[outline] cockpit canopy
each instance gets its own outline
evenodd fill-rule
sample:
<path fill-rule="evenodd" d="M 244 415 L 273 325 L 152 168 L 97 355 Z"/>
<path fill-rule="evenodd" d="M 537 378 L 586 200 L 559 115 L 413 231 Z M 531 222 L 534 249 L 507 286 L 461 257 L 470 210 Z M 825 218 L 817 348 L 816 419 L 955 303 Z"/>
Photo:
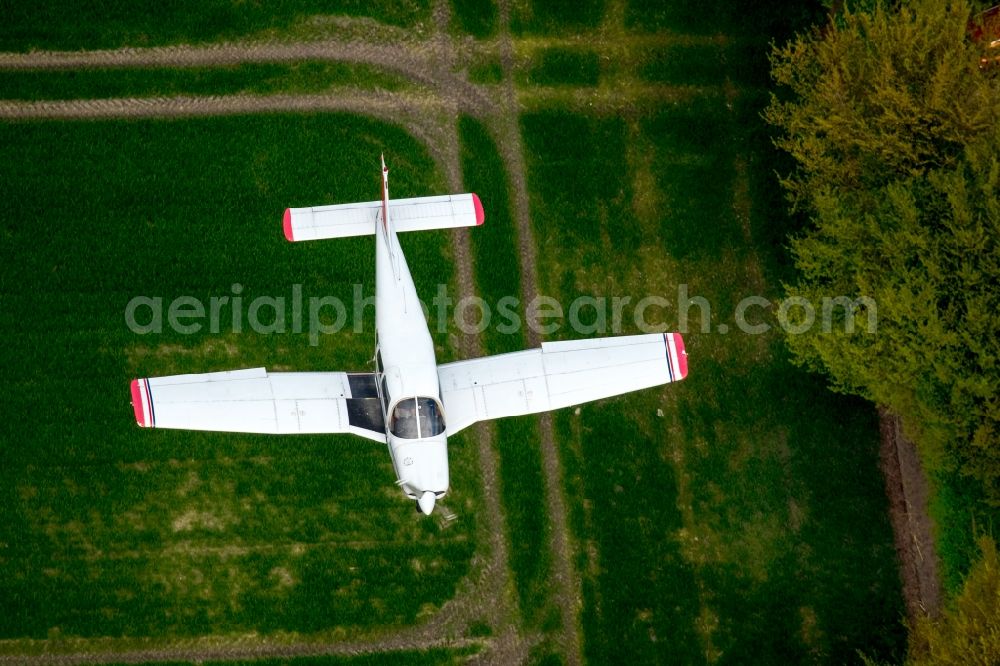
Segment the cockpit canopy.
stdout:
<path fill-rule="evenodd" d="M 421 439 L 441 435 L 445 430 L 445 423 L 440 405 L 434 398 L 426 397 L 417 397 L 401 399 L 394 408 L 390 420 L 390 431 L 394 436 L 405 439 Z"/>

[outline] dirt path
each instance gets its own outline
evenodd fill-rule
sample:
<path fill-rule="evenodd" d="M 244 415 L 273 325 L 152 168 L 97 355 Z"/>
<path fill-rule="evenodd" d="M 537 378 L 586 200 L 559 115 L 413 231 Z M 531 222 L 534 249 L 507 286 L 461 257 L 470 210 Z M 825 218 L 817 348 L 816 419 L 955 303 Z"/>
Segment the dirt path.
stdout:
<path fill-rule="evenodd" d="M 210 647 L 199 646 L 143 649 L 119 652 L 82 652 L 62 654 L 45 654 L 25 656 L 0 655 L 0 664 L 17 664 L 69 666 L 79 664 L 132 664 L 158 662 L 192 662 L 263 659 L 337 655 L 350 656 L 392 651 L 481 646 L 486 643 L 486 639 L 439 638 L 420 641 L 404 637 L 398 638 L 392 637 L 377 641 L 341 641 L 325 643 L 308 642 L 284 644 L 271 644 L 263 640 L 236 642 Z"/>
<path fill-rule="evenodd" d="M 289 95 L 237 95 L 219 96 L 89 99 L 29 102 L 0 100 L 0 118 L 11 119 L 55 118 L 62 119 L 210 116 L 255 113 L 310 111 L 346 111 L 371 114 L 382 117 L 391 116 L 405 122 L 420 116 L 439 114 L 446 106 L 434 95 L 415 93 L 406 94 L 354 89 L 344 89 L 333 94 Z"/>
<path fill-rule="evenodd" d="M 943 593 L 939 575 L 939 564 L 933 540 L 933 527 L 928 511 L 928 489 L 915 445 L 903 436 L 899 418 L 880 408 L 879 413 L 881 441 L 880 448 L 880 463 L 884 475 L 896 550 L 899 561 L 908 620 L 912 625 L 921 614 L 936 617 L 940 614 Z"/>
<path fill-rule="evenodd" d="M 461 76 L 454 74 L 452 67 L 438 67 L 443 58 L 454 59 L 453 51 L 439 40 L 415 42 L 401 38 L 390 43 L 372 42 L 359 39 L 343 40 L 328 39 L 304 42 L 247 42 L 197 46 L 184 45 L 161 47 L 87 51 L 44 51 L 24 53 L 0 53 L 0 70 L 48 70 L 153 67 L 174 68 L 211 67 L 246 64 L 297 62 L 312 60 L 354 63 L 370 65 L 400 74 L 427 87 L 440 99 L 475 115 L 485 115 L 493 105 L 488 96 Z"/>
<path fill-rule="evenodd" d="M 478 516 L 485 528 L 480 530 L 481 540 L 489 543 L 490 556 L 479 577 L 472 595 L 475 616 L 488 622 L 495 635 L 488 648 L 478 655 L 476 661 L 483 663 L 510 664 L 524 662 L 532 645 L 521 639 L 516 608 L 510 593 L 513 587 L 510 573 L 506 525 L 499 485 L 499 460 L 494 447 L 495 426 L 490 422 L 478 424 L 474 429 L 484 494 L 485 515 Z M 465 191 L 461 167 L 461 155 L 456 109 L 450 109 L 438 119 L 439 126 L 445 128 L 444 139 L 436 148 L 443 154 L 438 164 L 445 173 L 450 191 Z M 454 230 L 451 236 L 460 300 L 476 296 L 473 256 L 468 230 Z M 447 0 L 438 0 L 434 7 L 436 55 L 435 71 L 450 72 L 455 68 L 454 55 L 449 46 L 448 28 L 450 21 L 450 6 Z M 462 334 L 458 341 L 462 357 L 473 358 L 484 355 L 480 337 Z"/>
<path fill-rule="evenodd" d="M 517 230 L 523 303 L 527 304 L 539 294 L 536 248 L 531 221 L 524 155 L 519 123 L 520 116 L 517 91 L 514 85 L 514 48 L 510 33 L 510 2 L 501 0 L 499 4 L 500 26 L 500 52 L 503 71 L 503 95 L 498 116 L 493 119 L 492 128 L 510 179 L 512 207 Z M 571 539 L 564 493 L 563 474 L 555 437 L 551 413 L 542 413 L 539 418 L 540 448 L 545 484 L 545 499 L 551 525 L 551 544 L 554 580 L 553 593 L 561 614 L 561 650 L 566 663 L 572 666 L 583 663 L 581 632 L 577 623 L 582 602 L 579 581 L 573 564 L 574 550 Z M 528 326 L 525 338 L 530 347 L 538 347 L 541 341 L 537 332 Z"/>
<path fill-rule="evenodd" d="M 453 113 L 450 104 L 430 93 L 377 91 L 345 88 L 332 93 L 304 95 L 273 95 L 265 96 L 247 95 L 141 98 L 86 99 L 31 102 L 0 100 L 0 119 L 12 120 L 47 119 L 175 118 L 182 117 L 201 117 L 258 113 L 309 112 L 345 112 L 370 115 L 388 122 L 401 124 L 427 147 L 432 156 L 445 172 L 449 168 L 447 160 L 450 154 L 446 150 L 449 140 L 447 125 L 440 122 L 442 115 Z"/>
<path fill-rule="evenodd" d="M 439 65 L 451 62 L 467 50 L 443 40 L 412 40 L 405 31 L 391 30 L 377 38 L 327 39 L 300 42 L 254 41 L 194 46 L 190 45 L 86 51 L 43 51 L 24 53 L 0 53 L 0 70 L 53 70 L 152 67 L 182 68 L 227 66 L 245 64 L 297 62 L 308 60 L 352 63 L 372 66 L 400 74 L 424 87 L 416 95 L 436 98 L 438 104 L 480 117 L 489 114 L 494 105 L 489 95 L 456 72 L 454 67 Z M 308 109 L 311 103 L 318 111 L 326 108 L 322 101 L 309 101 L 314 95 L 278 96 L 302 99 L 297 107 L 285 106 L 279 110 Z M 345 20 L 345 31 L 355 33 L 372 32 L 371 22 Z M 345 90 L 342 96 L 353 97 L 352 90 Z M 267 111 L 271 108 L 258 107 L 252 110 Z"/>

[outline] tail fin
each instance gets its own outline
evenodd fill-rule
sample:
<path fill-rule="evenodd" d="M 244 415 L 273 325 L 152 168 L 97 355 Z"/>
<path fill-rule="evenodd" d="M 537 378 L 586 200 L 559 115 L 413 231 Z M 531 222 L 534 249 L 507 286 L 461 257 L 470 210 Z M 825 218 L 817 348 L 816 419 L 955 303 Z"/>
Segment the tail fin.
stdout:
<path fill-rule="evenodd" d="M 382 170 L 382 184 L 381 207 L 381 221 L 386 242 L 388 243 L 390 235 L 389 206 L 388 174 L 389 170 L 384 162 L 384 153 L 380 155 Z"/>
<path fill-rule="evenodd" d="M 384 153 L 380 155 L 382 170 L 382 186 L 381 209 L 380 214 L 383 240 L 388 253 L 393 272 L 397 280 L 400 279 L 399 261 L 395 250 L 398 244 L 398 240 L 390 217 L 389 210 L 388 169 L 384 162 Z"/>

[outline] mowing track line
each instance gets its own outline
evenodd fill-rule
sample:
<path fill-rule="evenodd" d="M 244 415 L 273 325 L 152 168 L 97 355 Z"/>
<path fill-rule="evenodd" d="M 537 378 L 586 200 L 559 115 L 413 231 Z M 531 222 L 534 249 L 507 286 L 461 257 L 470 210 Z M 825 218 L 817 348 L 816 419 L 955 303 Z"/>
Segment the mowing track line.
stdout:
<path fill-rule="evenodd" d="M 563 474 L 554 433 L 551 413 L 544 413 L 539 416 L 540 450 L 545 480 L 545 498 L 552 527 L 550 547 L 553 555 L 554 593 L 561 617 L 561 649 L 567 664 L 574 666 L 583 663 L 582 640 L 579 624 L 579 613 L 582 603 L 580 583 L 572 562 L 574 551 L 569 530 L 563 483 Z M 514 45 L 510 32 L 510 1 L 500 0 L 499 6 L 503 98 L 499 116 L 493 118 L 493 128 L 501 140 L 497 142 L 511 180 L 513 211 L 517 228 L 523 298 L 526 304 L 539 293 L 535 242 L 532 229 L 523 146 L 520 133 L 518 96 L 514 83 Z M 528 326 L 526 339 L 530 347 L 537 347 L 541 342 L 537 331 Z"/>

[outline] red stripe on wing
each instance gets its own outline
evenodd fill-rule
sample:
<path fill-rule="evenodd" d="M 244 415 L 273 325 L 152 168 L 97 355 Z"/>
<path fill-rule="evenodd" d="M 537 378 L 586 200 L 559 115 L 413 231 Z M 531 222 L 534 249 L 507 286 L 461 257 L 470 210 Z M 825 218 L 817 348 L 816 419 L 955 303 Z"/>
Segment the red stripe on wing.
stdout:
<path fill-rule="evenodd" d="M 684 342 L 680 333 L 672 333 L 677 351 L 679 378 L 682 379 L 686 377 L 688 372 L 688 360 L 685 351 Z"/>
<path fill-rule="evenodd" d="M 141 389 L 139 384 L 140 380 L 132 380 L 130 388 L 131 392 L 131 399 L 137 424 L 141 427 L 147 427 L 144 415 L 145 412 Z"/>
<path fill-rule="evenodd" d="M 475 211 L 476 221 L 476 225 L 479 226 L 484 223 L 485 216 L 483 207 L 481 202 L 478 196 L 474 192 L 472 195 Z"/>

